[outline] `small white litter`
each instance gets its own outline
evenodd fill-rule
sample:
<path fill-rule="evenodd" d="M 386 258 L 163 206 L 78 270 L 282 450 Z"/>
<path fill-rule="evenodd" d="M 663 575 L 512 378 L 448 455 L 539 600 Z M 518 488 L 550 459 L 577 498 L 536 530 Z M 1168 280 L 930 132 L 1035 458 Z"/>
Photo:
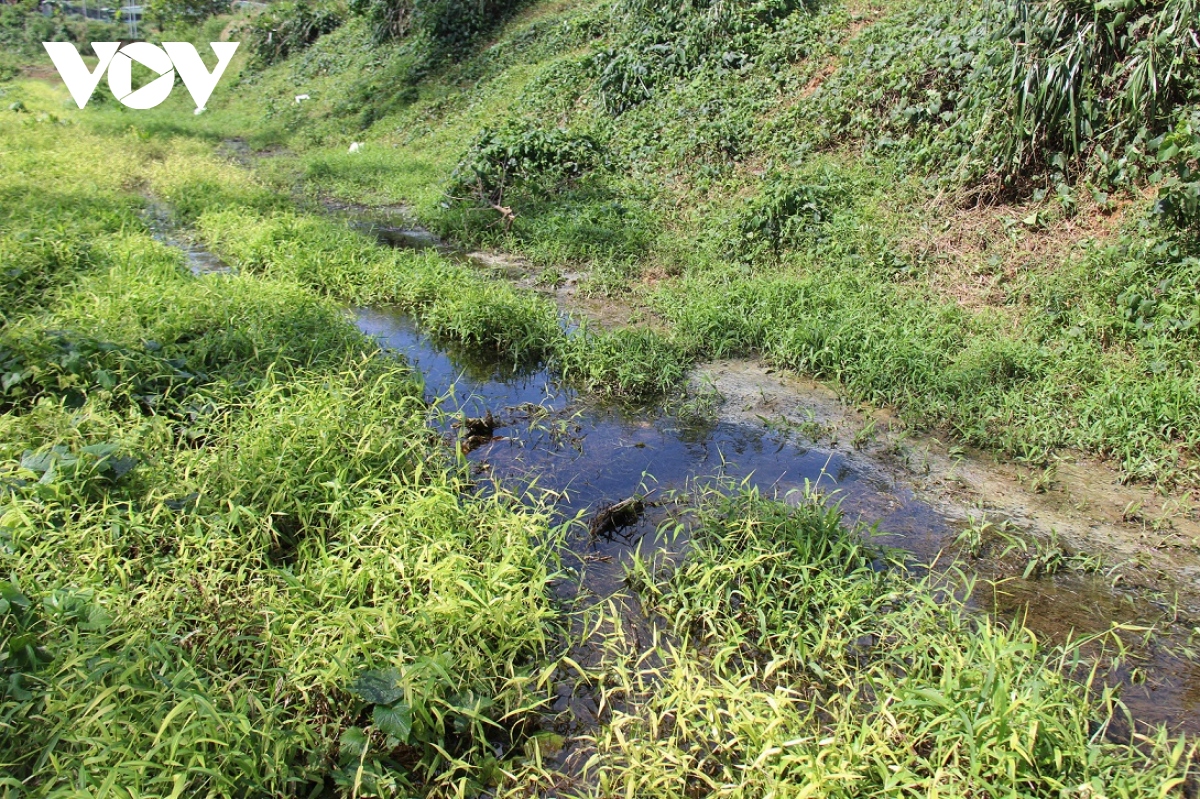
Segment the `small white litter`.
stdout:
<path fill-rule="evenodd" d="M 364 143 L 360 142 L 352 142 L 349 148 L 349 153 L 356 153 L 360 151 L 364 147 Z"/>
<path fill-rule="evenodd" d="M 312 98 L 307 94 L 301 94 L 295 96 L 295 103 L 299 104 L 304 101 L 310 100 Z"/>

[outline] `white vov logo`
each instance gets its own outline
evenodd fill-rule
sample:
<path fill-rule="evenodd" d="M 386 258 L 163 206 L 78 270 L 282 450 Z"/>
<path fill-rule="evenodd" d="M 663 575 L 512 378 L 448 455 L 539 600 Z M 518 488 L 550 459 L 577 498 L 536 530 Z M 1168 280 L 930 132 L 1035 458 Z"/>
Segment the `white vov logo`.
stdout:
<path fill-rule="evenodd" d="M 239 45 L 233 42 L 215 42 L 210 45 L 217 57 L 217 65 L 210 73 L 192 44 L 181 42 L 164 42 L 161 47 L 145 42 L 133 42 L 123 46 L 118 42 L 96 42 L 91 45 L 100 62 L 91 73 L 73 44 L 62 42 L 43 42 L 44 46 L 77 105 L 84 109 L 107 68 L 109 86 L 114 96 L 127 107 L 140 110 L 156 107 L 168 97 L 173 87 L 176 70 L 200 111 L 203 109 Z M 135 91 L 132 87 L 132 68 L 134 60 L 161 76 Z"/>

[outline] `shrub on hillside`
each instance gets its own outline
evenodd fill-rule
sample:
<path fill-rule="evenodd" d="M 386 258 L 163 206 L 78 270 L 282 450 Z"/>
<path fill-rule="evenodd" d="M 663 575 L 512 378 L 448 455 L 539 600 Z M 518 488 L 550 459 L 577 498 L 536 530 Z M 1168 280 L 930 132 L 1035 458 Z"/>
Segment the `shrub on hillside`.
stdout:
<path fill-rule="evenodd" d="M 511 220 L 511 210 L 501 207 L 508 189 L 519 185 L 535 193 L 546 193 L 578 178 L 601 161 L 601 148 L 591 136 L 561 129 L 543 130 L 513 124 L 499 130 L 485 129 L 472 145 L 453 173 L 448 193 L 456 199 L 470 199 L 497 209 Z"/>
<path fill-rule="evenodd" d="M 215 15 L 229 12 L 231 7 L 230 0 L 147 0 L 145 7 L 146 14 L 160 25 L 185 24 L 195 24 Z"/>
<path fill-rule="evenodd" d="M 43 58 L 45 54 L 41 42 L 58 41 L 74 42 L 85 54 L 91 54 L 90 41 L 108 41 L 120 39 L 120 29 L 116 24 L 95 20 L 84 21 L 77 18 L 70 18 L 58 13 L 47 15 L 38 11 L 38 3 L 30 0 L 21 0 L 17 2 L 0 5 L 0 55 L 7 56 L 11 66 L 13 59 Z M 15 69 L 8 67 L 9 77 L 16 74 Z"/>
<path fill-rule="evenodd" d="M 780 175 L 772 175 L 765 179 L 763 191 L 748 204 L 738 219 L 736 233 L 729 240 L 734 255 L 757 257 L 769 253 L 778 258 L 783 249 L 795 246 L 803 235 L 813 231 L 831 218 L 833 206 L 841 193 L 831 184 L 797 184 Z"/>
<path fill-rule="evenodd" d="M 523 0 L 351 0 L 350 12 L 368 18 L 378 41 L 400 38 L 417 31 L 428 37 L 438 51 L 448 54 L 461 52 L 472 45 L 521 6 Z"/>
<path fill-rule="evenodd" d="M 1040 165 L 1049 153 L 1083 154 L 1107 137 L 1115 141 L 1133 139 L 1143 128 L 1159 132 L 1176 109 L 1200 100 L 1200 3 L 1195 0 L 1112 0 L 1098 3 L 1045 0 L 1034 2 L 1002 2 L 992 34 L 1012 43 L 1009 79 L 1014 114 L 1007 135 L 1008 167 L 1017 172 Z"/>
<path fill-rule="evenodd" d="M 1064 195 L 1084 171 L 1114 185 L 1140 181 L 1156 156 L 1146 142 L 1173 129 L 1181 110 L 1200 102 L 1200 0 L 1112 0 L 1097 3 L 1068 0 L 980 0 L 969 5 L 933 3 L 888 18 L 864 31 L 856 40 L 857 54 L 819 88 L 801 128 L 818 131 L 823 144 L 848 136 L 865 136 L 937 170 L 942 182 L 977 186 L 992 195 L 1027 196 L 1048 185 Z"/>
<path fill-rule="evenodd" d="M 1182 121 L 1169 133 L 1152 142 L 1157 145 L 1157 157 L 1161 165 L 1161 181 L 1159 185 L 1159 194 L 1154 209 L 1156 216 L 1167 225 L 1189 233 L 1200 241 L 1200 110 Z"/>
<path fill-rule="evenodd" d="M 807 10 L 816 4 L 811 0 L 762 0 L 746 3 L 728 3 L 721 0 L 689 0 L 667 6 L 648 0 L 621 0 L 616 14 L 622 23 L 616 45 L 597 54 L 593 63 L 598 76 L 598 90 L 605 108 L 616 116 L 648 99 L 659 82 L 687 75 L 703 65 L 716 64 L 732 69 L 738 69 L 752 62 L 763 31 L 768 30 L 796 11 Z"/>
<path fill-rule="evenodd" d="M 298 2 L 285 2 L 275 4 L 268 10 L 254 18 L 244 30 L 254 62 L 261 66 L 270 65 L 308 47 L 321 36 L 338 28 L 344 20 L 343 14 L 335 4 L 327 2 L 312 3 Z"/>

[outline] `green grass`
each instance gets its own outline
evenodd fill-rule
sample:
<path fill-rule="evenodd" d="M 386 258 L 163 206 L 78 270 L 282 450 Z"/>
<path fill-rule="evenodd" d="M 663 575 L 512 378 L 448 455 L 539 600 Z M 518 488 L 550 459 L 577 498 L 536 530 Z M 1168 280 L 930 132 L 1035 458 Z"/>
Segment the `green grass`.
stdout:
<path fill-rule="evenodd" d="M 1 148 L 21 155 L 5 161 L 5 242 L 22 264 L 0 332 L 4 379 L 0 402 L 0 728 L 0 770 L 6 795 L 293 795 L 313 792 L 462 791 L 488 780 L 495 745 L 519 745 L 544 694 L 536 677 L 551 659 L 557 616 L 548 596 L 555 561 L 546 517 L 505 497 L 473 499 L 461 459 L 430 430 L 422 380 L 356 331 L 340 304 L 285 274 L 193 277 L 179 252 L 152 240 L 138 211 L 147 202 L 135 192 L 150 184 L 172 199 L 185 220 L 229 201 L 271 210 L 283 202 L 241 172 L 216 169 L 188 143 L 94 132 L 66 122 L 73 135 L 14 115 L 0 120 Z M 104 166 L 102 152 L 124 153 Z"/>
<path fill-rule="evenodd" d="M 839 381 L 850 393 L 1035 463 L 1062 445 L 1112 453 L 1133 476 L 1194 487 L 1198 422 L 1193 248 L 1186 237 L 1150 221 L 1012 279 L 1002 304 L 981 308 L 948 303 L 909 246 L 934 189 L 925 170 L 962 129 L 933 122 L 910 79 L 949 48 L 932 15 L 909 62 L 893 56 L 928 4 L 896 4 L 875 21 L 833 4 L 747 26 L 739 14 L 675 20 L 696 34 L 663 65 L 646 3 L 535 4 L 467 58 L 415 68 L 408 42 L 369 48 L 356 21 L 273 69 L 228 76 L 205 115 L 193 117 L 183 97 L 138 115 L 109 103 L 77 113 L 60 88 L 30 80 L 2 87 L 25 110 L 0 112 L 0 676 L 0 786 L 12 796 L 527 795 L 532 791 L 587 796 L 1179 796 L 1195 790 L 1195 745 L 1161 731 L 1114 741 L 1124 711 L 1077 644 L 1048 648 L 1018 623 L 1003 626 L 965 609 L 970 580 L 910 578 L 812 495 L 788 505 L 734 489 L 705 493 L 687 521 L 692 548 L 677 562 L 634 561 L 628 584 L 657 624 L 657 641 L 623 637 L 615 614 L 606 656 L 591 672 L 561 657 L 571 621 L 553 597 L 556 535 L 543 508 L 474 495 L 465 462 L 430 429 L 421 378 L 353 329 L 345 305 L 399 305 L 431 333 L 516 359 L 549 361 L 566 379 L 597 392 L 636 396 L 677 386 L 697 359 L 744 354 Z M 664 328 L 566 331 L 553 304 L 436 253 L 391 250 L 301 206 L 326 193 L 376 202 L 407 202 L 440 233 L 528 254 L 537 264 L 590 269 L 593 286 L 652 307 Z M 538 733 L 556 680 L 570 669 L 604 708 L 584 781 L 551 765 Z M 460 162 L 496 167 L 481 131 L 484 120 L 529 156 L 504 198 L 518 213 L 507 233 L 491 211 L 445 197 Z M 192 277 L 178 252 L 152 239 L 143 213 L 153 198 L 237 269 L 236 275 Z M 228 136 L 293 150 L 247 171 L 212 152 Z M 602 153 L 580 174 L 539 142 L 576 142 L 595 140 Z M 647 97 L 624 96 L 616 79 L 642 61 L 655 71 Z M 1037 213 L 1066 219 L 1066 200 L 1045 199 Z M 802 90 L 833 63 L 828 89 Z M 378 74 L 404 77 L 385 98 Z M 1016 239 L 1041 222 L 1009 226 Z"/>
<path fill-rule="evenodd" d="M 773 5 L 751 26 L 739 11 L 658 15 L 631 1 L 537 5 L 512 20 L 486 46 L 450 62 L 423 63 L 419 42 L 403 41 L 363 49 L 364 22 L 355 19 L 287 62 L 242 77 L 242 87 L 219 108 L 232 130 L 287 122 L 292 156 L 263 159 L 256 172 L 273 186 L 373 203 L 407 203 L 427 226 L 458 241 L 523 253 L 535 264 L 590 273 L 585 287 L 655 309 L 672 323 L 642 366 L 618 378 L 620 392 L 659 389 L 699 358 L 752 355 L 838 382 L 855 398 L 895 407 L 916 423 L 949 428 L 965 441 L 1041 463 L 1053 450 L 1070 447 L 1110 456 L 1128 477 L 1183 489 L 1196 486 L 1200 421 L 1194 229 L 1168 226 L 1141 193 L 1189 157 L 1187 146 L 1128 139 L 1119 101 L 1075 111 L 1046 99 L 1045 115 L 1008 85 L 1014 50 L 1000 5 L 909 2 L 868 10 L 835 3 Z M 1017 199 L 1004 233 L 986 233 L 984 263 L 957 263 L 955 253 L 921 253 L 931 237 L 930 203 L 946 214 L 945 197 Z M 1025 271 L 1009 274 L 1011 252 L 1039 238 L 1046 220 L 1087 223 L 1119 199 L 1124 226 L 1114 225 L 1093 246 L 1083 235 L 1048 249 Z M 1196 64 L 1184 59 L 1145 122 L 1157 131 L 1185 130 Z M 517 214 L 510 228 L 472 192 L 470 176 L 508 174 L 500 199 Z M 1080 85 L 1034 87 L 1046 97 L 1091 96 L 1116 65 L 1097 62 Z M 953 287 L 994 286 L 986 302 L 959 304 L 946 294 L 947 272 Z M 558 163 L 571 144 L 586 140 L 595 152 L 580 169 Z M 1057 54 L 1034 47 L 1023 66 L 1044 77 Z M 1146 41 L 1135 36 L 1126 55 L 1133 70 L 1147 69 Z M 1048 150 L 1089 126 L 1096 136 L 1055 156 Z M 609 385 L 612 365 L 566 366 Z M 1052 47 L 1051 16 L 1036 18 L 1038 48 Z M 1032 113 L 1028 136 L 998 122 Z M 949 230 L 972 219 L 950 204 Z M 290 102 L 298 86 L 314 96 L 308 104 Z M 366 143 L 361 153 L 347 153 L 350 140 Z M 689 36 L 663 34 L 668 21 Z M 1101 118 L 1120 121 L 1100 134 Z M 1100 35 L 1090 22 L 1080 36 Z"/>
<path fill-rule="evenodd" d="M 546 359 L 557 366 L 565 378 L 600 393 L 639 395 L 664 391 L 683 380 L 686 364 L 677 345 L 659 335 L 634 329 L 606 331 L 584 327 L 569 334 L 560 323 L 554 303 L 533 294 L 521 292 L 432 251 L 389 250 L 338 223 L 310 215 L 285 213 L 259 218 L 250 209 L 238 208 L 209 212 L 197 220 L 199 234 L 222 257 L 250 273 L 291 281 L 358 305 L 392 305 L 413 314 L 428 332 L 494 351 L 515 359 Z"/>
<path fill-rule="evenodd" d="M 1058 648 L 1047 646 L 1018 624 L 1004 628 L 965 610 L 962 596 L 970 593 L 970 580 L 914 579 L 877 568 L 884 555 L 863 542 L 870 530 L 844 528 L 838 511 L 808 494 L 785 504 L 745 490 L 705 491 L 690 531 L 691 551 L 680 563 L 637 559 L 628 578 L 649 613 L 664 617 L 670 634 L 647 651 L 618 634 L 610 635 L 607 662 L 595 675 L 613 717 L 596 738 L 596 752 L 589 762 L 604 795 L 675 796 L 690 792 L 741 797 L 1172 796 L 1195 777 L 1194 749 L 1163 734 L 1140 737 L 1136 748 L 1104 738 L 1122 713 L 1111 691 L 1087 667 L 1077 642 Z"/>

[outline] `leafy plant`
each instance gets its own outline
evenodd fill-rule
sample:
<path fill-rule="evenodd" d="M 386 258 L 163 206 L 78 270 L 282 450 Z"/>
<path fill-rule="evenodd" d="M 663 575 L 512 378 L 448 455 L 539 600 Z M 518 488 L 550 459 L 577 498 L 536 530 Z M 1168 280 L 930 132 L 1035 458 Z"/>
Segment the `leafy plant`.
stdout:
<path fill-rule="evenodd" d="M 971 594 L 972 580 L 952 572 L 920 580 L 877 568 L 868 528 L 842 528 L 837 511 L 808 489 L 788 502 L 766 499 L 750 488 L 720 487 L 701 491 L 688 556 L 669 560 L 637 557 L 627 577 L 649 613 L 664 615 L 674 638 L 636 646 L 617 630 L 608 638 L 602 675 L 604 700 L 613 707 L 612 721 L 597 735 L 593 764 L 605 791 L 653 797 L 677 796 L 691 785 L 717 786 L 744 795 L 764 795 L 782 785 L 807 785 L 812 796 L 909 796 L 944 792 L 1036 796 L 1084 785 L 1112 795 L 1170 791 L 1193 776 L 1189 742 L 1162 735 L 1142 749 L 1098 743 L 1097 734 L 1114 733 L 1124 711 L 1096 670 L 1083 669 L 1083 647 L 1098 640 L 1048 647 L 1018 622 L 1004 627 L 967 611 L 961 597 Z M 674 519 L 662 527 L 664 537 L 683 528 Z M 1045 567 L 1058 568 L 1063 561 L 1039 555 Z M 1072 669 L 1085 673 L 1078 683 L 1065 676 Z"/>
<path fill-rule="evenodd" d="M 1128 138 L 1142 128 L 1157 129 L 1181 103 L 1193 101 L 1200 86 L 1200 63 L 1196 55 L 1200 7 L 1192 0 L 1168 0 L 1150 3 L 1126 1 L 1091 4 L 1081 4 L 1052 0 L 1006 3 L 994 35 L 1007 37 L 1012 44 L 1011 91 L 1015 99 L 1015 113 L 1009 135 L 1007 163 L 1015 171 L 1022 171 L 1049 153 L 1064 152 L 1077 157 L 1101 138 L 1104 127 L 1117 128 Z"/>
<path fill-rule="evenodd" d="M 41 645 L 38 634 L 41 622 L 31 600 L 11 580 L 0 580 L 0 699 L 23 701 L 32 698 L 30 679 L 51 657 Z"/>
<path fill-rule="evenodd" d="M 376 43 L 401 38 L 413 31 L 421 32 L 432 44 L 437 52 L 434 56 L 461 54 L 520 7 L 525 0 L 351 0 L 349 6 L 351 13 L 365 17 L 371 26 Z"/>
<path fill-rule="evenodd" d="M 252 57 L 258 65 L 266 67 L 308 47 L 321 36 L 338 28 L 344 20 L 344 14 L 336 3 L 281 2 L 274 4 L 248 22 L 244 30 Z"/>
<path fill-rule="evenodd" d="M 768 252 L 777 258 L 783 249 L 796 244 L 802 235 L 811 232 L 829 219 L 833 204 L 839 193 L 828 185 L 797 185 L 787 180 L 774 176 L 764 181 L 762 193 L 751 202 L 742 214 L 738 224 L 737 236 L 732 243 L 735 251 L 744 254 L 762 254 Z"/>
<path fill-rule="evenodd" d="M 621 34 L 616 46 L 597 52 L 592 61 L 597 77 L 596 89 L 605 108 L 613 115 L 619 115 L 649 99 L 659 84 L 688 74 L 701 67 L 710 65 L 729 70 L 740 70 L 752 64 L 757 52 L 754 44 L 757 34 L 774 26 L 793 13 L 811 8 L 816 4 L 807 0 L 762 0 L 750 3 L 729 3 L 716 0 L 685 0 L 664 5 L 646 0 L 621 0 L 616 8 Z"/>
<path fill-rule="evenodd" d="M 447 54 L 461 54 L 515 11 L 521 7 L 523 0 L 412 0 L 415 25 Z"/>
<path fill-rule="evenodd" d="M 145 6 L 146 13 L 161 25 L 181 23 L 196 24 L 212 16 L 230 11 L 230 0 L 148 0 Z"/>
<path fill-rule="evenodd" d="M 466 155 L 452 174 L 448 194 L 454 198 L 470 197 L 498 210 L 502 207 L 506 192 L 515 187 L 528 187 L 545 192 L 579 177 L 600 162 L 602 154 L 598 143 L 587 134 L 577 134 L 561 129 L 544 130 L 515 124 L 496 130 L 485 128 L 472 144 Z"/>
<path fill-rule="evenodd" d="M 376 43 L 382 43 L 391 39 L 401 38 L 409 33 L 412 24 L 414 0 L 350 0 L 347 7 L 352 14 L 365 17 L 370 24 Z"/>
<path fill-rule="evenodd" d="M 1167 225 L 1186 233 L 1196 241 L 1200 241 L 1200 114 L 1193 113 L 1190 117 L 1184 117 L 1171 132 L 1148 142 L 1148 147 L 1154 151 L 1159 165 L 1158 182 L 1158 196 L 1153 212 Z"/>

